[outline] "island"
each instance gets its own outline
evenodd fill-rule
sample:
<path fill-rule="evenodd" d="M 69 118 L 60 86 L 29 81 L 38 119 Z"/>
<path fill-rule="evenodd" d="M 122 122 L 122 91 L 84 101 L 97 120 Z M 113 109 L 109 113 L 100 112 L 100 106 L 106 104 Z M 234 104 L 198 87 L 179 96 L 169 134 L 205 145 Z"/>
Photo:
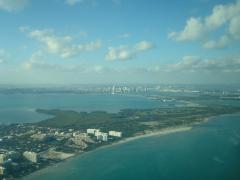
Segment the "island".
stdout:
<path fill-rule="evenodd" d="M 158 132 L 174 132 L 183 129 L 188 129 L 195 125 L 205 121 L 211 117 L 226 114 L 240 113 L 240 108 L 232 106 L 200 105 L 193 103 L 185 106 L 179 107 L 144 109 L 124 109 L 116 113 L 112 113 L 100 111 L 90 112 L 78 112 L 69 110 L 51 109 L 36 109 L 38 113 L 48 114 L 51 118 L 35 123 L 14 124 L 6 125 L 0 125 L 0 179 L 4 178 L 9 179 L 20 178 L 41 169 L 65 160 L 69 158 L 100 147 L 120 142 L 131 138 Z"/>

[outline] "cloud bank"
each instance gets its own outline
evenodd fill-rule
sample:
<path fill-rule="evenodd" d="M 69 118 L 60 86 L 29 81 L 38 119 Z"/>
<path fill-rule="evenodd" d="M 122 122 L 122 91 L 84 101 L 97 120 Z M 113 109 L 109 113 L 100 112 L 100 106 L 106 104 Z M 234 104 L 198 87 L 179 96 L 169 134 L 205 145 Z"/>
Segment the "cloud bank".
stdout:
<path fill-rule="evenodd" d="M 152 49 L 155 47 L 153 43 L 148 41 L 143 41 L 136 43 L 134 46 L 122 45 L 118 47 L 110 47 L 108 48 L 108 52 L 106 53 L 105 58 L 107 60 L 113 61 L 118 60 L 122 61 L 132 59 L 136 57 L 139 53 Z"/>
<path fill-rule="evenodd" d="M 8 11 L 9 12 L 16 11 L 22 9 L 27 5 L 30 0 L 0 0 L 0 10 Z"/>
<path fill-rule="evenodd" d="M 240 41 L 240 0 L 238 0 L 234 3 L 223 5 L 217 5 L 213 8 L 211 13 L 209 16 L 201 17 L 192 17 L 187 20 L 184 28 L 180 31 L 174 31 L 170 32 L 168 36 L 172 39 L 176 41 L 192 41 L 199 40 L 203 41 L 203 47 L 208 49 L 221 48 L 225 47 L 236 41 Z M 220 30 L 224 31 L 220 37 L 213 39 L 205 40 L 206 36 L 210 36 Z M 226 31 L 222 29 L 226 27 Z"/>
<path fill-rule="evenodd" d="M 102 45 L 100 40 L 84 43 L 74 43 L 75 39 L 70 35 L 60 36 L 56 35 L 54 30 L 52 29 L 48 29 L 38 30 L 40 29 L 33 30 L 29 30 L 29 29 L 25 27 L 21 27 L 20 29 L 21 31 L 26 33 L 32 38 L 36 40 L 42 44 L 47 52 L 60 56 L 62 58 L 67 59 L 78 55 L 81 53 L 95 50 L 101 48 Z"/>

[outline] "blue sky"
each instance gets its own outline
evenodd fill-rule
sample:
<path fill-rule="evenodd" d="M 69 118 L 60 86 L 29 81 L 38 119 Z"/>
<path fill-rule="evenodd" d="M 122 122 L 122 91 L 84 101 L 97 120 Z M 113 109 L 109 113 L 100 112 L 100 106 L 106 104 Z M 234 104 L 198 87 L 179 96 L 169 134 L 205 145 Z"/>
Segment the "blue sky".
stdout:
<path fill-rule="evenodd" d="M 240 83 L 240 42 L 240 0 L 194 0 L 188 1 L 164 0 L 42 0 L 0 0 L 0 20 L 1 24 L 0 35 L 0 84 L 70 84 L 93 83 L 198 83 L 202 84 L 215 83 Z"/>

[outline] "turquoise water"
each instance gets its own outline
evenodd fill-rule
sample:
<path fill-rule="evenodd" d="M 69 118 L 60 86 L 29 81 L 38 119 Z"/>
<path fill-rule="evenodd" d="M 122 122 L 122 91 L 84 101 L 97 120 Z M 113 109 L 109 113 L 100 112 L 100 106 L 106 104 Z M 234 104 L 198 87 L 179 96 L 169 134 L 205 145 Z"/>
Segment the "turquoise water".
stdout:
<path fill-rule="evenodd" d="M 72 180 L 76 179 L 83 180 L 130 180 L 134 179 L 141 180 L 240 180 L 240 115 L 228 115 L 215 118 L 208 122 L 193 128 L 191 131 L 181 132 L 164 136 L 160 136 L 148 137 L 117 145 L 93 151 L 60 164 L 56 167 L 51 167 L 39 172 L 28 177 L 27 180 L 44 180 L 48 179 L 53 180 Z"/>
<path fill-rule="evenodd" d="M 0 94 L 0 123 L 11 123 L 18 122 L 16 123 L 25 122 L 34 122 L 42 120 L 47 118 L 48 116 L 34 112 L 36 108 L 55 109 L 64 109 L 80 111 L 90 111 L 101 110 L 111 112 L 116 112 L 122 109 L 127 108 L 152 108 L 168 106 L 168 103 L 164 103 L 159 101 L 153 100 L 148 99 L 140 96 L 134 96 L 102 94 L 46 94 L 10 94 L 8 95 L 4 94 Z"/>
<path fill-rule="evenodd" d="M 177 133 L 164 136 L 157 136 L 139 139 L 123 144 L 96 150 L 57 165 L 57 167 L 51 167 L 38 172 L 25 179 L 32 180 L 43 180 L 47 179 L 54 180 L 74 179 L 87 180 L 103 179 L 110 180 L 126 180 L 130 179 L 147 180 L 151 179 L 174 180 L 184 179 L 185 180 L 201 180 L 205 179 L 216 180 L 240 180 L 240 115 L 230 115 L 228 116 L 220 116 L 206 123 L 199 125 L 190 131 Z M 170 104 L 137 96 L 108 95 L 92 94 L 85 95 L 75 94 L 16 94 L 6 95 L 0 94 L 0 123 L 25 122 L 33 122 L 48 118 L 48 116 L 34 112 L 36 108 L 56 109 L 69 109 L 79 111 L 88 111 L 101 110 L 111 112 L 116 112 L 125 108 L 141 108 L 173 107 L 179 103 Z M 239 105 L 239 102 L 233 101 L 224 101 L 223 104 L 235 105 Z M 207 103 L 214 104 L 222 104 L 214 101 Z"/>

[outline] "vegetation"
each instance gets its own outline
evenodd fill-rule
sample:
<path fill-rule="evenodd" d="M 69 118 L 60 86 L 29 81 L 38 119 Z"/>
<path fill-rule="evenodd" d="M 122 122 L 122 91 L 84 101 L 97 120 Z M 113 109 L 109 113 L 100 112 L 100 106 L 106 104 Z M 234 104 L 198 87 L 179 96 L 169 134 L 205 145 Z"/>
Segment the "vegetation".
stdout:
<path fill-rule="evenodd" d="M 61 110 L 48 110 L 38 109 L 37 112 L 46 114 L 54 116 L 54 117 L 37 123 L 37 125 L 44 127 L 65 128 L 69 128 L 86 130 L 88 128 L 99 128 L 104 131 L 105 130 L 107 131 L 112 129 L 123 132 L 125 137 L 132 136 L 137 133 L 141 133 L 147 130 L 155 130 L 169 127 L 189 125 L 194 123 L 198 123 L 211 116 L 215 116 L 225 114 L 229 114 L 233 113 L 240 112 L 240 108 L 236 107 L 216 106 L 209 106 L 207 107 L 186 107 L 170 108 L 148 109 L 141 110 L 137 109 L 127 109 L 123 110 L 118 113 L 110 113 L 99 111 L 87 113 L 88 112 L 80 112 Z"/>

